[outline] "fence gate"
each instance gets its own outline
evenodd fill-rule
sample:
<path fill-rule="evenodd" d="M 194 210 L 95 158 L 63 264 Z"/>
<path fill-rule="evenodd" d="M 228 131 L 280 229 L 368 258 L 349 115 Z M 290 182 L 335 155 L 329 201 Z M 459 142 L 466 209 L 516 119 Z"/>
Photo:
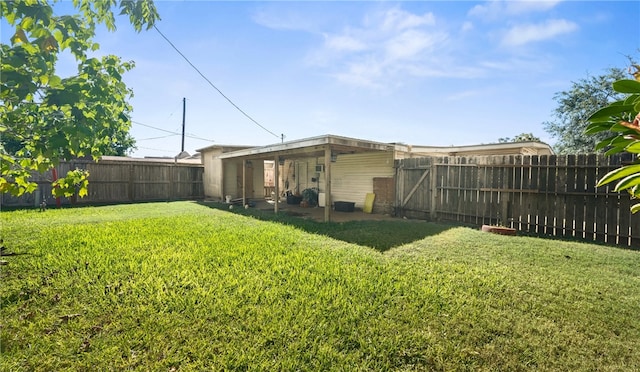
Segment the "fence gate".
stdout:
<path fill-rule="evenodd" d="M 395 209 L 396 215 L 433 220 L 454 221 L 472 225 L 497 224 L 513 227 L 520 231 L 538 235 L 546 235 L 640 248 L 640 216 L 631 214 L 629 210 L 632 202 L 627 194 L 613 192 L 613 185 L 595 188 L 596 181 L 610 171 L 635 160 L 630 154 L 611 156 L 590 154 L 586 155 L 515 156 L 433 157 L 396 160 L 395 164 L 397 188 Z"/>
<path fill-rule="evenodd" d="M 434 165 L 433 158 L 415 158 L 413 159 L 405 159 L 401 161 L 396 161 L 396 214 L 412 218 L 418 218 L 435 219 L 434 210 L 435 205 L 433 199 L 435 195 L 432 191 L 435 179 L 434 175 Z"/>

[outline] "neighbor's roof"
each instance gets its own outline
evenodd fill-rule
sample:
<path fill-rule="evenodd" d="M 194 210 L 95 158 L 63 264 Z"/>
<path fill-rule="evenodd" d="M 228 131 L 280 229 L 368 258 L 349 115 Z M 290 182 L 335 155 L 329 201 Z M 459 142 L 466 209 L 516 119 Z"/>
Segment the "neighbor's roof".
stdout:
<path fill-rule="evenodd" d="M 201 164 L 201 160 L 199 157 L 195 158 L 191 158 L 179 159 L 176 157 L 151 157 L 139 158 L 116 156 L 101 156 L 100 159 L 106 161 L 129 162 L 152 163 L 167 163 L 190 164 Z"/>
<path fill-rule="evenodd" d="M 409 146 L 411 154 L 438 156 L 463 156 L 471 154 L 476 155 L 496 155 L 511 154 L 534 155 L 553 155 L 554 153 L 551 147 L 547 144 L 542 142 L 531 141 L 529 142 L 514 142 L 487 144 L 478 145 L 442 147 L 438 146 Z"/>

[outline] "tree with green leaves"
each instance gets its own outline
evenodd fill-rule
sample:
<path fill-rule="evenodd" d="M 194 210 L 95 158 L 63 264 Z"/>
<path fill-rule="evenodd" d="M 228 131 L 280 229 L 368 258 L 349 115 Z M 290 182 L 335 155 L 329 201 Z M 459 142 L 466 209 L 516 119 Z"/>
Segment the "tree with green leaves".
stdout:
<path fill-rule="evenodd" d="M 55 15 L 53 3 L 45 0 L 0 1 L 0 15 L 14 30 L 9 44 L 0 44 L 0 193 L 9 192 L 16 195 L 34 191 L 38 185 L 30 179 L 33 172 L 45 172 L 64 160 L 82 157 L 90 157 L 97 160 L 101 155 L 122 155 L 135 143 L 128 133 L 131 123 L 129 116 L 131 108 L 127 100 L 133 95 L 122 80 L 122 75 L 134 66 L 133 62 L 122 61 L 118 56 L 109 55 L 99 58 L 91 57 L 90 53 L 98 49 L 99 45 L 93 41 L 97 25 L 102 24 L 110 31 L 115 31 L 115 10 L 119 8 L 119 14 L 127 16 L 136 31 L 152 28 L 159 16 L 152 0 L 102 0 L 72 0 L 76 15 Z M 54 183 L 55 196 L 86 195 L 88 173 L 83 170 L 74 170 Z M 61 78 L 56 72 L 56 65 L 62 52 L 70 52 L 79 66 L 75 75 Z"/>
<path fill-rule="evenodd" d="M 626 70 L 619 68 L 609 68 L 606 73 L 598 76 L 589 76 L 572 83 L 570 90 L 555 93 L 554 99 L 559 104 L 553 112 L 554 119 L 543 123 L 545 130 L 557 140 L 554 149 L 557 154 L 593 153 L 596 144 L 608 137 L 612 134 L 605 132 L 595 134 L 591 136 L 585 136 L 584 131 L 589 124 L 589 118 L 591 114 L 613 102 L 623 99 L 626 95 L 613 89 L 613 82 L 623 79 L 627 76 Z"/>
<path fill-rule="evenodd" d="M 627 95 L 625 99 L 614 102 L 592 114 L 589 119 L 590 123 L 584 134 L 595 136 L 611 133 L 596 145 L 598 150 L 606 150 L 605 154 L 610 155 L 622 152 L 640 154 L 640 65 L 632 65 L 632 69 L 635 69 L 634 79 L 622 79 L 613 83 L 612 89 L 619 93 Z M 636 199 L 640 198 L 640 155 L 637 155 L 633 164 L 625 165 L 608 173 L 599 180 L 597 185 L 602 186 L 616 181 L 614 191 L 628 191 L 632 198 Z M 636 203 L 630 208 L 633 213 L 640 211 L 640 203 Z"/>
<path fill-rule="evenodd" d="M 534 133 L 522 133 L 512 137 L 507 137 L 499 138 L 498 141 L 500 143 L 523 142 L 541 142 L 540 138 L 537 137 L 532 134 Z"/>

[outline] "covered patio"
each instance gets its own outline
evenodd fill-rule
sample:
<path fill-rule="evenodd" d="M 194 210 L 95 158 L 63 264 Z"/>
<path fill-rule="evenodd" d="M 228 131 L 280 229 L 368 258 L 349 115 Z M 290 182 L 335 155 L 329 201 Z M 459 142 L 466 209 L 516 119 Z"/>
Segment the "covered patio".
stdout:
<path fill-rule="evenodd" d="M 281 203 L 277 213 L 319 222 L 325 222 L 325 208 L 319 207 L 303 207 L 296 205 Z M 352 212 L 331 211 L 331 222 L 367 221 L 382 221 L 398 219 L 388 214 L 380 214 L 366 213 L 359 209 L 357 209 Z M 265 211 L 274 211 L 274 201 L 270 200 L 252 200 L 253 208 Z"/>
<path fill-rule="evenodd" d="M 280 200 L 284 191 L 280 184 L 280 170 L 278 165 L 283 164 L 285 160 L 306 159 L 315 157 L 322 159 L 321 165 L 323 174 L 322 183 L 318 177 L 318 187 L 323 190 L 324 197 L 319 200 L 322 208 L 296 208 L 307 209 L 310 215 L 316 215 L 322 213 L 322 220 L 329 223 L 337 212 L 333 211 L 332 187 L 333 183 L 332 168 L 339 157 L 346 154 L 383 153 L 388 154 L 388 159 L 386 173 L 393 172 L 393 162 L 397 152 L 407 152 L 406 146 L 402 145 L 382 143 L 329 135 L 322 136 L 260 147 L 249 148 L 220 154 L 219 158 L 223 161 L 229 160 L 242 161 L 242 195 L 243 205 L 248 203 L 246 166 L 248 162 L 259 161 L 274 161 L 275 180 L 273 210 L 278 214 L 283 207 L 292 210 L 296 207 L 290 205 L 282 206 Z M 367 164 L 358 164 L 359 169 L 367 168 Z M 341 180 L 343 184 L 349 180 Z"/>

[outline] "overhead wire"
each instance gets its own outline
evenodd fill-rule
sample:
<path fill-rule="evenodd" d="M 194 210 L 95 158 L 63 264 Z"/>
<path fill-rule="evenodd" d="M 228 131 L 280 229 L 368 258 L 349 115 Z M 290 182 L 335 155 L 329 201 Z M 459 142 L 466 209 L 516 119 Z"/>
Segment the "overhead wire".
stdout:
<path fill-rule="evenodd" d="M 180 134 L 169 134 L 169 135 L 154 137 L 138 139 L 136 139 L 136 141 L 140 141 L 151 140 L 161 139 L 165 138 L 172 137 L 179 135 Z"/>
<path fill-rule="evenodd" d="M 164 149 L 160 149 L 152 148 L 141 146 L 135 146 L 140 149 L 144 149 L 149 150 L 162 152 L 166 153 L 170 153 L 172 154 L 174 152 Z"/>
<path fill-rule="evenodd" d="M 281 136 L 276 134 L 265 127 L 258 122 L 249 115 L 237 105 L 228 97 L 216 86 L 193 64 L 171 41 L 160 31 L 156 25 L 153 25 L 154 29 L 160 34 L 165 41 L 171 45 L 171 46 L 201 77 L 235 108 L 247 118 L 259 127 L 279 139 Z"/>
<path fill-rule="evenodd" d="M 160 131 L 165 132 L 170 134 L 170 135 L 158 137 L 142 139 L 143 140 L 147 140 L 164 138 L 177 135 L 182 135 L 182 133 L 177 132 L 164 129 L 146 124 L 136 121 L 130 121 L 134 124 L 139 125 Z M 185 137 L 214 143 L 215 141 L 213 140 L 189 134 L 185 134 Z"/>
<path fill-rule="evenodd" d="M 136 121 L 132 121 L 134 120 L 130 121 L 135 124 L 158 130 L 164 132 L 174 134 L 180 134 L 175 132 L 160 128 L 149 125 Z"/>

